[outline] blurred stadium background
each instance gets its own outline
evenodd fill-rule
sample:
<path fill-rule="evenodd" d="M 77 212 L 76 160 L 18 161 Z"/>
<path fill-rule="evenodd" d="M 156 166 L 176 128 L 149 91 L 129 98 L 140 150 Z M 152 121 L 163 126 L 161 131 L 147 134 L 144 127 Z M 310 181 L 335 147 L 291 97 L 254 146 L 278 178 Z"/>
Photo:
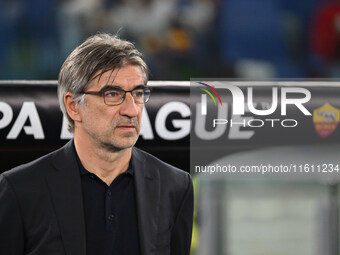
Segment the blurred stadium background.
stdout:
<path fill-rule="evenodd" d="M 189 81 L 193 77 L 216 78 L 243 78 L 254 79 L 277 78 L 338 78 L 340 74 L 340 1 L 322 0 L 61 0 L 0 0 L 0 80 L 54 80 L 54 85 L 47 89 L 49 83 L 43 82 L 48 91 L 54 93 L 59 69 L 68 54 L 87 37 L 97 32 L 117 33 L 123 38 L 133 41 L 143 53 L 151 71 L 151 80 Z M 192 253 L 198 255 L 214 254 L 243 255 L 286 255 L 290 254 L 305 255 L 339 255 L 339 180 L 328 181 L 308 180 L 301 181 L 273 180 L 230 180 L 222 179 L 202 180 L 195 178 L 196 200 L 195 223 Z M 6 138 L 18 116 L 24 102 L 36 96 L 38 102 L 43 99 L 29 91 L 31 87 L 27 86 L 27 93 L 22 91 L 16 95 L 15 89 L 9 90 L 10 83 L 6 81 L 0 84 L 0 102 L 9 103 L 14 113 L 12 121 L 0 129 L 1 144 L 0 151 L 0 172 L 44 153 L 65 142 L 59 139 L 61 125 L 56 131 L 51 129 L 49 133 L 58 133 L 57 141 L 52 144 L 35 140 L 21 132 L 15 142 Z M 189 165 L 189 137 L 185 137 L 159 145 L 157 134 L 154 141 L 141 142 L 142 147 L 176 165 L 185 168 Z M 153 129 L 156 113 L 165 101 L 156 98 L 157 111 L 151 111 L 150 117 Z M 37 103 L 38 113 L 53 119 L 53 115 L 49 116 L 49 108 Z M 176 131 L 171 120 L 183 117 L 173 112 L 167 121 L 171 131 Z M 338 142 L 332 142 L 332 136 L 324 144 L 332 145 L 329 150 L 338 151 Z M 180 101 L 188 104 L 188 88 L 183 95 L 179 95 Z M 156 88 L 156 95 L 167 96 L 168 91 Z M 17 146 L 20 141 L 33 144 L 31 148 Z M 50 99 L 51 109 L 57 108 L 56 97 Z M 300 152 L 307 153 L 312 147 L 299 148 Z M 61 123 L 61 113 L 57 111 L 58 123 Z M 0 121 L 5 114 L 0 111 Z M 327 98 L 323 98 L 322 104 L 327 103 Z M 177 98 L 174 94 L 168 101 Z M 333 135 L 339 136 L 339 129 Z M 171 93 L 177 93 L 176 87 Z"/>
<path fill-rule="evenodd" d="M 0 79 L 56 79 L 59 68 L 69 52 L 87 37 L 99 31 L 119 34 L 122 38 L 131 39 L 144 54 L 152 71 L 151 80 L 187 80 L 191 77 L 244 77 L 248 78 L 283 77 L 336 77 L 340 76 L 339 57 L 340 5 L 339 1 L 320 0 L 205 0 L 40 0 L 0 0 Z"/>

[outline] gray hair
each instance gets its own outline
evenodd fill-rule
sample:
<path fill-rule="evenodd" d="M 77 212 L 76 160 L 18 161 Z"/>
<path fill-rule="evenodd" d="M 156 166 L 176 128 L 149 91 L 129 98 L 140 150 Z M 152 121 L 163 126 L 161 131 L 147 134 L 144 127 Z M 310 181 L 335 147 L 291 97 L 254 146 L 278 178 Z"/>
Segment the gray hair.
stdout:
<path fill-rule="evenodd" d="M 60 71 L 58 81 L 58 98 L 61 110 L 66 118 L 68 126 L 68 130 L 73 133 L 74 129 L 74 122 L 68 114 L 64 102 L 64 97 L 65 93 L 70 92 L 73 94 L 73 99 L 80 103 L 84 102 L 85 95 L 80 93 L 83 91 L 89 86 L 89 81 L 93 79 L 95 74 L 101 70 L 100 77 L 104 72 L 128 65 L 136 65 L 140 67 L 143 73 L 144 79 L 144 84 L 146 84 L 148 80 L 149 71 L 147 66 L 143 59 L 142 55 L 131 42 L 121 39 L 116 36 L 103 33 L 101 33 L 90 37 L 73 51 L 67 58 L 63 64 Z"/>

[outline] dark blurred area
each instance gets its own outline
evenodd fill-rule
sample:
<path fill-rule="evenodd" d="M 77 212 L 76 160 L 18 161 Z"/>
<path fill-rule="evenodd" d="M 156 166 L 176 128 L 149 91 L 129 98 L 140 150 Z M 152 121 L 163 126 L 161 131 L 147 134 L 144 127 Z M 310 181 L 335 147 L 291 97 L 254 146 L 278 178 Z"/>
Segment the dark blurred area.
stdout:
<path fill-rule="evenodd" d="M 340 77 L 340 48 L 339 44 L 340 24 L 340 2 L 327 0 L 191 0 L 48 0 L 0 0 L 0 79 L 56 79 L 61 65 L 69 53 L 87 37 L 98 32 L 116 33 L 122 38 L 132 40 L 143 53 L 150 68 L 152 80 L 187 80 L 191 77 L 201 77 L 272 78 L 307 78 Z"/>

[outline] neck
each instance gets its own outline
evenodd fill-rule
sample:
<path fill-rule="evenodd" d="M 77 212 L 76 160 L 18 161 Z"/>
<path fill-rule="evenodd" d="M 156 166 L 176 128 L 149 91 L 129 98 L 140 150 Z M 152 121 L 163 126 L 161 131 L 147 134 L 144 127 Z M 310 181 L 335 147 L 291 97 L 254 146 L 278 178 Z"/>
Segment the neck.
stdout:
<path fill-rule="evenodd" d="M 130 148 L 122 150 L 115 152 L 111 152 L 88 141 L 79 137 L 74 133 L 74 140 L 76 151 L 81 162 L 85 169 L 92 173 L 96 175 L 109 186 L 116 177 L 127 170 L 129 166 L 129 162 L 131 157 L 132 149 Z"/>

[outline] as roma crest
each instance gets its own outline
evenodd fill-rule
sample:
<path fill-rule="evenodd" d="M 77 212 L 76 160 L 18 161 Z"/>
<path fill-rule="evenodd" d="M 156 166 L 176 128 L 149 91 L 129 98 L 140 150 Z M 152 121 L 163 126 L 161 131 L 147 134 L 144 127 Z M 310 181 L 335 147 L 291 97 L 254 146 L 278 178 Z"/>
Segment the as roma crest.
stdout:
<path fill-rule="evenodd" d="M 320 137 L 325 138 L 333 133 L 337 127 L 339 123 L 340 119 L 340 109 L 338 109 L 327 103 L 322 106 L 318 108 L 313 111 L 313 120 L 314 126 L 316 131 Z"/>

